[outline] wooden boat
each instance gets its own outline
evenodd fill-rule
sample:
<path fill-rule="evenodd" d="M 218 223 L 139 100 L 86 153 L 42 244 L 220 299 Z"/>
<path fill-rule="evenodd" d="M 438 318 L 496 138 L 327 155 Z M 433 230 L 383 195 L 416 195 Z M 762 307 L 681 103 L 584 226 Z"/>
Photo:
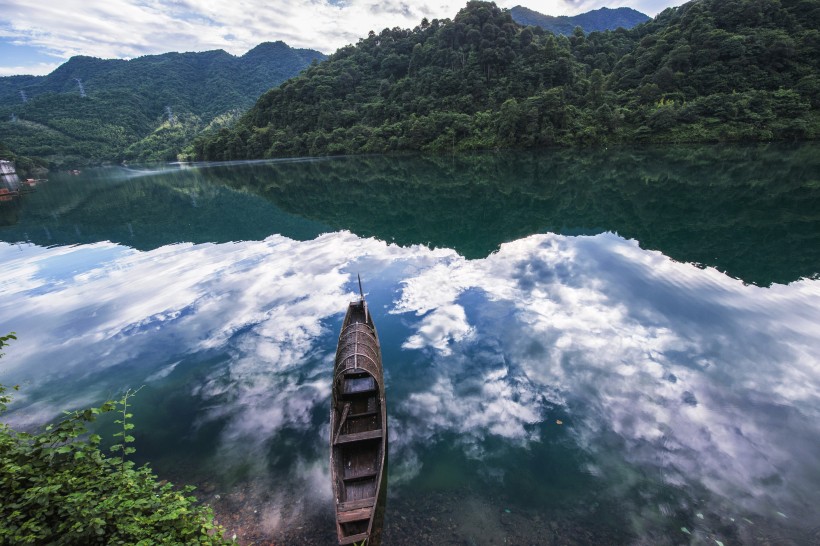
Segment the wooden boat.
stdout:
<path fill-rule="evenodd" d="M 376 545 L 381 532 L 379 519 L 383 514 L 379 506 L 386 489 L 387 422 L 383 370 L 378 336 L 364 297 L 359 278 L 360 300 L 349 304 L 339 338 L 334 368 L 331 415 L 331 448 L 330 465 L 336 509 L 336 526 L 339 545 L 360 544 Z"/>
<path fill-rule="evenodd" d="M 29 178 L 21 182 L 20 189 L 21 193 L 29 193 L 35 191 L 39 180 L 31 178 Z"/>

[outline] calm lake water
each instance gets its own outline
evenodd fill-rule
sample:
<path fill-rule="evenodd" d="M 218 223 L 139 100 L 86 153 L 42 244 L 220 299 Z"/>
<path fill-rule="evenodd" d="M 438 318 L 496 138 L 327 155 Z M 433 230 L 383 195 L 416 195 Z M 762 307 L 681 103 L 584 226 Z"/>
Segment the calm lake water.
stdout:
<path fill-rule="evenodd" d="M 367 157 L 290 160 L 262 163 L 96 169 L 74 176 L 58 174 L 17 206 L 0 208 L 0 328 L 20 336 L 0 363 L 0 383 L 23 385 L 6 419 L 21 427 L 35 427 L 70 409 L 96 404 L 143 385 L 135 400 L 137 455 L 165 478 L 196 484 L 231 533 L 254 543 L 331 544 L 335 536 L 328 464 L 330 382 L 337 334 L 359 272 L 382 340 L 390 431 L 389 483 L 384 544 L 820 544 L 820 144 L 787 146 L 680 147 L 485 154 L 450 157 Z"/>

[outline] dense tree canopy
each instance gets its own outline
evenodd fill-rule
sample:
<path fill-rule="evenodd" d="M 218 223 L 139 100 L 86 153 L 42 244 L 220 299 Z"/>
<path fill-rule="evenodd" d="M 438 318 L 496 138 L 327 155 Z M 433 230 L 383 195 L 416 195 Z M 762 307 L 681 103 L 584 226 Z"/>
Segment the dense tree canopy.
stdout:
<path fill-rule="evenodd" d="M 16 173 L 22 178 L 37 177 L 43 175 L 47 172 L 46 162 L 40 159 L 34 159 L 27 157 L 19 156 L 14 153 L 0 140 L 0 160 L 10 161 L 15 165 Z"/>
<path fill-rule="evenodd" d="M 472 1 L 451 20 L 425 21 L 414 29 L 385 29 L 339 50 L 326 61 L 265 94 L 236 125 L 195 141 L 194 154 L 203 159 L 240 159 L 291 155 L 382 152 L 394 150 L 439 150 L 589 144 L 648 140 L 678 142 L 816 138 L 820 132 L 818 63 L 820 46 L 820 0 L 702 0 L 664 11 L 652 21 L 639 27 L 586 35 L 579 29 L 572 37 L 556 36 L 537 27 L 522 27 L 493 3 Z"/>
<path fill-rule="evenodd" d="M 171 53 L 141 57 L 127 61 L 75 56 L 46 77 L 20 76 L 0 78 L 0 136 L 9 148 L 21 155 L 47 158 L 54 164 L 129 159 L 173 159 L 180 148 L 210 124 L 220 126 L 248 108 L 266 90 L 297 74 L 315 59 L 320 60 L 325 56 L 313 50 L 294 49 L 281 42 L 261 44 L 241 57 L 235 57 L 221 50 L 197 53 Z"/>

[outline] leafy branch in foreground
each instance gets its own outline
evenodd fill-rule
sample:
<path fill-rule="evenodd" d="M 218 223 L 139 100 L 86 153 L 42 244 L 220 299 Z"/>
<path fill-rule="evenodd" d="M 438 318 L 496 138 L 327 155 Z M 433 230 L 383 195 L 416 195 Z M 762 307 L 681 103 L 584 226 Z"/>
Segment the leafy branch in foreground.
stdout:
<path fill-rule="evenodd" d="M 124 476 L 127 470 L 133 466 L 133 462 L 127 461 L 126 456 L 136 452 L 135 448 L 126 445 L 132 443 L 136 440 L 128 431 L 134 429 L 134 424 L 127 421 L 132 418 L 134 414 L 128 413 L 128 399 L 137 394 L 142 387 L 134 391 L 128 388 L 119 402 L 121 409 L 122 418 L 115 420 L 115 424 L 121 425 L 121 430 L 113 435 L 116 438 L 121 438 L 121 442 L 110 446 L 111 453 L 120 452 L 121 456 L 111 459 L 119 465 L 120 473 Z"/>
<path fill-rule="evenodd" d="M 8 404 L 11 400 L 11 396 L 5 394 L 6 388 L 4 384 L 0 384 L 0 413 L 4 412 Z M 17 340 L 15 333 L 14 331 L 4 336 L 0 336 L 0 351 L 4 347 L 9 345 L 9 340 Z M 14 386 L 13 390 L 19 390 L 19 386 Z M 1 359 L 4 353 L 0 352 L 0 357 Z"/>
<path fill-rule="evenodd" d="M 196 503 L 195 497 L 188 495 L 194 487 L 174 488 L 172 484 L 158 481 L 147 465 L 137 468 L 125 457 L 134 450 L 126 446 L 135 440 L 128 432 L 133 428 L 128 411 L 128 399 L 136 393 L 129 389 L 118 402 L 109 401 L 97 408 L 67 412 L 61 421 L 33 434 L 13 430 L 9 425 L 0 422 L 0 533 L 0 544 L 230 544 L 223 536 L 223 529 L 214 522 L 212 509 Z M 123 429 L 114 436 L 123 438 L 111 450 L 121 454 L 117 457 L 106 456 L 100 449 L 101 436 L 88 432 L 88 425 L 100 415 L 112 411 L 120 412 L 123 418 L 116 421 Z M 0 413 L 11 398 L 3 395 L 5 387 L 0 384 Z M 0 338 L 0 349 L 15 336 L 11 334 Z"/>
<path fill-rule="evenodd" d="M 7 342 L 10 340 L 16 340 L 17 338 L 15 332 L 12 332 L 4 336 L 0 336 L 0 349 L 10 344 Z M 4 353 L 0 353 L 0 357 L 2 357 Z"/>

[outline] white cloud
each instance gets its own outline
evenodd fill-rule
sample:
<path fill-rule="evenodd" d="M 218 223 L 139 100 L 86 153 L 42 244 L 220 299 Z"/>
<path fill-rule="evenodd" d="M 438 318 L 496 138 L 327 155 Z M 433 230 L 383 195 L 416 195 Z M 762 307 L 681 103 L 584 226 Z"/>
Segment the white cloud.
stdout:
<path fill-rule="evenodd" d="M 550 409 L 560 406 L 570 413 L 567 426 L 577 442 L 616 475 L 626 464 L 657 469 L 669 484 L 699 483 L 730 504 L 732 509 L 766 514 L 778 510 L 806 511 L 802 498 L 815 498 L 812 449 L 795 448 L 795 442 L 816 445 L 819 433 L 820 337 L 816 328 L 816 309 L 820 307 L 820 284 L 808 280 L 765 288 L 745 285 L 710 268 L 703 270 L 639 248 L 636 243 L 606 234 L 594 237 L 534 236 L 507 244 L 484 260 L 457 260 L 435 265 L 404 281 L 397 311 L 435 314 L 438 307 L 447 310 L 470 294 L 481 299 L 466 317 L 476 336 L 448 344 L 432 365 L 436 380 L 427 389 L 407 397 L 398 412 L 402 432 L 419 439 L 406 442 L 409 451 L 442 433 L 455 432 L 467 441 L 467 454 L 481 455 L 482 438 L 494 436 L 525 443 L 537 438 L 526 425 L 549 420 Z M 407 343 L 412 346 L 429 326 L 422 318 Z M 781 474 L 789 487 L 766 484 L 770 476 Z M 615 449 L 606 439 L 614 433 L 626 446 Z M 774 415 L 784 412 L 776 408 L 788 408 L 790 426 Z M 482 377 L 479 389 L 468 384 L 475 376 Z"/>
<path fill-rule="evenodd" d="M 0 35 L 65 59 L 74 55 L 87 55 L 105 58 L 128 58 L 171 51 L 198 51 L 222 49 L 239 56 L 261 42 L 281 40 L 294 47 L 313 48 L 329 54 L 339 47 L 356 42 L 371 30 L 378 32 L 384 28 L 414 28 L 424 18 L 452 18 L 467 2 L 451 0 L 435 3 L 422 3 L 395 1 L 352 0 L 341 3 L 322 1 L 292 1 L 271 3 L 258 0 L 238 0 L 230 3 L 207 0 L 182 0 L 174 2 L 135 2 L 124 0 L 68 0 L 34 6 L 21 0 L 6 0 L 0 4 Z M 554 0 L 546 2 L 511 1 L 498 2 L 499 6 L 508 8 L 520 4 L 550 15 L 574 14 L 603 6 L 630 5 L 652 15 L 665 6 L 683 2 L 604 2 L 600 0 L 577 2 Z M 11 72 L 42 73 L 48 65 L 5 67 L 1 75 Z"/>
<path fill-rule="evenodd" d="M 173 339 L 180 355 L 219 346 L 248 324 L 254 324 L 287 312 L 293 296 L 311 292 L 313 298 L 297 304 L 312 319 L 292 322 L 284 340 L 273 338 L 272 343 L 287 341 L 297 351 L 305 338 L 317 333 L 318 321 L 329 313 L 337 313 L 347 297 L 338 288 L 347 277 L 339 272 L 347 257 L 336 254 L 329 238 L 320 238 L 308 247 L 276 235 L 263 242 L 216 245 L 174 245 L 142 253 L 109 243 L 49 249 L 3 245 L 4 271 L 7 275 L 0 283 L 6 297 L 0 306 L 3 323 L 13 324 L 20 337 L 13 358 L 3 360 L 6 374 L 24 370 L 33 378 L 59 360 L 62 370 L 81 370 L 86 374 L 117 365 L 149 350 L 157 339 Z M 323 261 L 338 256 L 334 266 Z M 300 275 L 293 274 L 298 260 Z"/>
<path fill-rule="evenodd" d="M 446 305 L 438 308 L 427 315 L 418 328 L 418 333 L 410 337 L 401 347 L 407 349 L 418 349 L 429 346 L 436 349 L 442 354 L 447 355 L 451 352 L 449 348 L 450 343 L 463 341 L 468 338 L 474 333 L 474 329 L 467 323 L 465 311 L 460 305 Z"/>
<path fill-rule="evenodd" d="M 145 380 L 147 382 L 157 381 L 165 378 L 169 376 L 180 363 L 182 361 L 177 361 L 172 363 L 149 375 Z"/>
<path fill-rule="evenodd" d="M 202 245 L 180 244 L 141 253 L 109 243 L 47 249 L 0 244 L 0 317 L 21 335 L 3 360 L 3 380 L 30 380 L 24 391 L 78 375 L 101 382 L 108 370 L 121 377 L 133 366 L 135 381 L 172 379 L 188 356 L 218 351 L 225 358 L 202 373 L 187 388 L 209 408 L 198 415 L 199 424 L 221 422 L 216 459 L 221 470 L 243 465 L 267 477 L 269 457 L 282 433 L 299 434 L 309 444 L 291 466 L 294 497 L 320 502 L 329 495 L 325 473 L 329 379 L 335 333 L 326 328 L 328 321 L 342 313 L 351 295 L 353 271 L 368 271 L 365 286 L 374 301 L 394 301 L 377 323 L 404 344 L 403 362 L 388 363 L 391 459 L 399 479 L 406 482 L 423 468 L 425 455 L 442 440 L 456 438 L 467 457 L 488 461 L 488 445 L 525 449 L 541 439 L 560 412 L 567 436 L 590 456 L 589 473 L 605 477 L 650 473 L 672 485 L 702 487 L 734 510 L 770 515 L 775 510 L 795 516 L 819 502 L 815 455 L 820 435 L 820 333 L 816 328 L 820 281 L 808 280 L 765 288 L 747 285 L 713 270 L 680 263 L 611 234 L 588 237 L 536 235 L 508 243 L 485 259 L 467 260 L 447 249 L 406 248 L 335 232 L 302 243 L 275 235 L 263 241 Z M 95 399 L 105 386 L 93 382 L 81 392 L 66 388 L 59 399 L 27 399 L 29 416 L 11 415 L 28 423 L 47 418 L 52 410 Z M 291 497 L 264 505 L 270 528 L 285 524 L 307 507 L 284 510 Z"/>
<path fill-rule="evenodd" d="M 328 502 L 331 492 L 324 448 L 328 445 L 328 432 L 316 436 L 315 453 L 297 457 L 287 477 L 288 486 L 272 497 L 267 489 L 254 486 L 268 474 L 267 455 L 280 432 L 295 431 L 312 435 L 314 410 L 329 405 L 333 347 L 317 347 L 317 341 L 327 336 L 323 322 L 342 313 L 353 296 L 350 273 L 344 271 L 352 256 L 371 261 L 375 269 L 387 268 L 397 257 L 416 252 L 344 233 L 333 233 L 303 243 L 275 235 L 266 240 L 216 245 L 177 244 L 142 253 L 106 242 L 69 247 L 46 248 L 0 244 L 0 318 L 20 335 L 13 352 L 3 359 L 1 382 L 25 384 L 13 407 L 19 409 L 4 419 L 16 426 L 34 426 L 57 417 L 64 408 L 89 407 L 113 396 L 112 390 L 142 384 L 160 385 L 176 372 L 186 358 L 211 351 L 228 352 L 224 361 L 188 387 L 193 399 L 201 400 L 207 408 L 196 416 L 199 426 L 222 421 L 214 462 L 222 477 L 244 466 L 259 478 L 244 491 L 241 501 L 258 507 L 261 528 L 271 532 L 301 517 L 312 503 Z"/>
<path fill-rule="evenodd" d="M 0 66 L 0 77 L 19 75 L 31 75 L 40 76 L 49 74 L 63 63 L 41 63 L 17 66 Z"/>

